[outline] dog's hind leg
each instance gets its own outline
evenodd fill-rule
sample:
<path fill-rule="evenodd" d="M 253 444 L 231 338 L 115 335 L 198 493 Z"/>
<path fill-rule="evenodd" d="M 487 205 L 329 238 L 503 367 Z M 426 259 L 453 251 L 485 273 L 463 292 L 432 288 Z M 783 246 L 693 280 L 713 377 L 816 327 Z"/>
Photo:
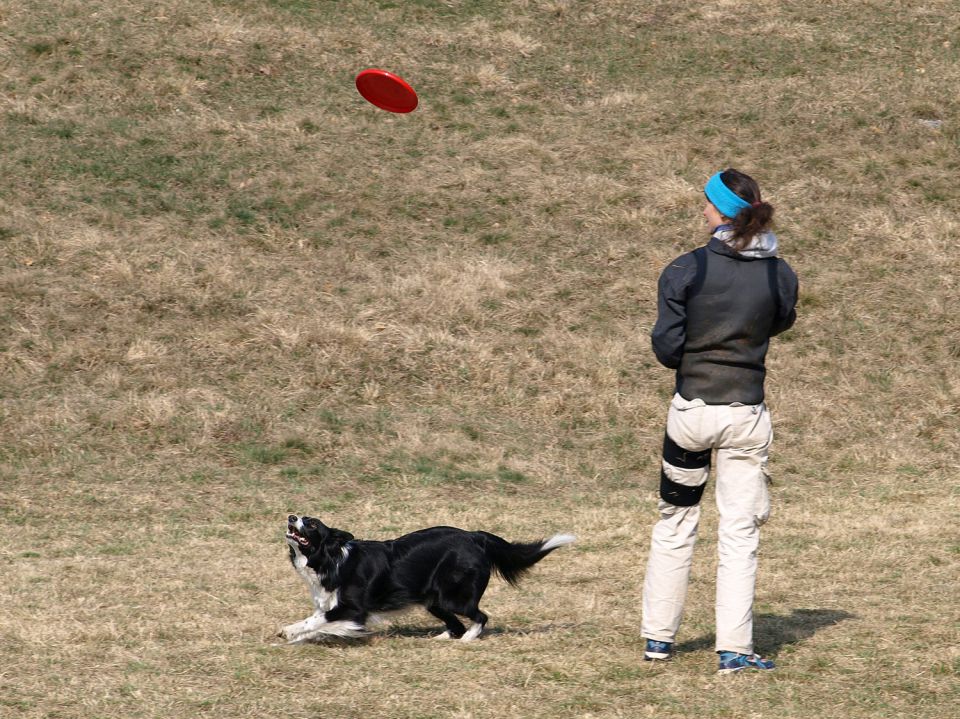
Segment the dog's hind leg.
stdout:
<path fill-rule="evenodd" d="M 488 616 L 478 608 L 465 614 L 474 622 L 470 626 L 460 639 L 464 642 L 468 642 L 477 638 L 483 630 L 488 620 Z"/>
<path fill-rule="evenodd" d="M 490 577 L 490 569 L 478 559 L 473 565 L 460 566 L 457 571 L 442 578 L 438 583 L 438 593 L 436 609 L 447 614 L 462 616 L 472 620 L 471 626 L 464 629 L 457 619 L 457 623 L 462 630 L 457 634 L 450 633 L 466 643 L 476 639 L 481 633 L 489 617 L 479 609 L 479 603 L 487 587 Z M 435 612 L 435 616 L 443 617 Z"/>
<path fill-rule="evenodd" d="M 460 638 L 465 634 L 466 629 L 462 622 L 451 612 L 439 607 L 433 606 L 428 606 L 427 609 L 432 615 L 443 621 L 446 627 L 446 631 L 434 638 L 441 639 Z"/>

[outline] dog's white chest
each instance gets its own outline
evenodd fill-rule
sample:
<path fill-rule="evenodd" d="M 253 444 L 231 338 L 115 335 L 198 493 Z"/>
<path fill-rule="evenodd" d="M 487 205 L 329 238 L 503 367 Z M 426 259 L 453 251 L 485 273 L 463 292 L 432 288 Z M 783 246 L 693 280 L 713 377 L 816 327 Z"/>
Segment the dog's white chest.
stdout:
<path fill-rule="evenodd" d="M 314 605 L 318 611 L 325 612 L 337 606 L 337 591 L 330 592 L 323 587 L 317 573 L 307 565 L 307 557 L 297 551 L 293 564 L 296 570 L 306 584 L 310 592 Z"/>

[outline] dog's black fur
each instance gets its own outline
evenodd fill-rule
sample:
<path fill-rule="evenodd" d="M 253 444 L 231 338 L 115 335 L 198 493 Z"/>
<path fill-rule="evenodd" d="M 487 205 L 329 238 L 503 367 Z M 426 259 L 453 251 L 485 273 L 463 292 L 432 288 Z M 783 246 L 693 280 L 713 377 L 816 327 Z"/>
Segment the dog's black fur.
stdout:
<path fill-rule="evenodd" d="M 403 609 L 411 605 L 420 605 L 444 623 L 447 631 L 440 637 L 474 639 L 489 619 L 478 605 L 494 570 L 513 586 L 537 562 L 555 549 L 575 541 L 572 535 L 557 535 L 547 540 L 527 543 L 509 542 L 489 532 L 471 532 L 452 527 L 440 526 L 416 531 L 389 541 L 357 541 L 349 532 L 325 526 L 319 519 L 289 515 L 286 535 L 292 563 L 310 587 L 317 611 L 313 617 L 284 629 L 281 635 L 292 641 L 302 641 L 322 634 L 361 635 L 371 615 Z M 468 618 L 473 624 L 469 631 L 457 616 Z"/>

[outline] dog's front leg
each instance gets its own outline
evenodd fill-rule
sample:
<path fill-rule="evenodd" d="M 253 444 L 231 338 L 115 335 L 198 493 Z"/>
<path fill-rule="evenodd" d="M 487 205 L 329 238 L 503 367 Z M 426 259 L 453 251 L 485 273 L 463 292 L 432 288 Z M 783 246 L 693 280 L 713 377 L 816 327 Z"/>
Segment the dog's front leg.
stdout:
<path fill-rule="evenodd" d="M 301 621 L 286 626 L 279 632 L 279 636 L 291 643 L 300 641 L 316 633 L 317 629 L 327 621 L 323 611 L 318 611 L 309 617 Z"/>

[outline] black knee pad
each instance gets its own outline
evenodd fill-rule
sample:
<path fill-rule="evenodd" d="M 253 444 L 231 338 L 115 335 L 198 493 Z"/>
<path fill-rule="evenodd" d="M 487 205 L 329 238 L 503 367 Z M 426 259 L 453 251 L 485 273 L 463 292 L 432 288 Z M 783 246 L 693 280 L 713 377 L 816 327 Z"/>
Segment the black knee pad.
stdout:
<path fill-rule="evenodd" d="M 685 507 L 697 505 L 701 500 L 706 485 L 705 481 L 702 485 L 692 486 L 679 484 L 669 479 L 663 470 L 661 470 L 660 497 L 666 502 L 675 506 Z"/>
<path fill-rule="evenodd" d="M 665 462 L 672 466 L 684 469 L 698 469 L 709 468 L 711 463 L 711 448 L 698 452 L 683 449 L 665 433 L 662 456 Z M 694 506 L 700 502 L 707 482 L 696 486 L 692 486 L 680 484 L 670 479 L 661 468 L 660 496 L 664 501 L 675 506 Z"/>

